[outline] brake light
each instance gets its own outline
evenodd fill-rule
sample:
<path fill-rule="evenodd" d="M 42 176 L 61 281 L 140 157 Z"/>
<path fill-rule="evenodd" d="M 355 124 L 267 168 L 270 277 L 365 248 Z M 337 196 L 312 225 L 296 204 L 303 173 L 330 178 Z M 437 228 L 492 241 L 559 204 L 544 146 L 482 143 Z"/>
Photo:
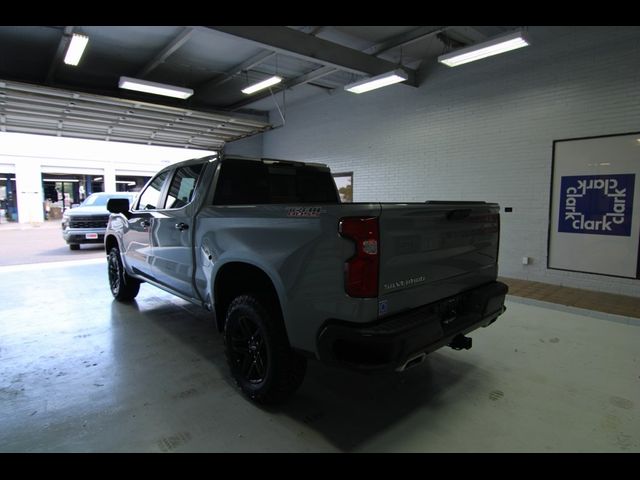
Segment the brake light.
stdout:
<path fill-rule="evenodd" d="M 379 247 L 379 230 L 377 217 L 346 217 L 339 220 L 339 235 L 354 241 L 356 246 L 356 253 L 345 264 L 345 289 L 347 294 L 353 297 L 369 298 L 378 296 Z"/>

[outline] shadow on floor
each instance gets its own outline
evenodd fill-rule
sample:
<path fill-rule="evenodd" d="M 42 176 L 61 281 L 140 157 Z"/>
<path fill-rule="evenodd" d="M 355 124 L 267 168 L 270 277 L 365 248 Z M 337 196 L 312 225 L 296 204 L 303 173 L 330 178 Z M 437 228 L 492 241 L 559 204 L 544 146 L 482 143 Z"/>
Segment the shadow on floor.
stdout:
<path fill-rule="evenodd" d="M 364 374 L 323 365 L 316 361 L 309 361 L 306 377 L 300 389 L 286 404 L 275 408 L 255 407 L 273 415 L 286 415 L 299 423 L 302 429 L 313 429 L 341 451 L 352 451 L 384 431 L 390 429 L 417 410 L 427 409 L 437 414 L 438 410 L 446 406 L 441 397 L 456 384 L 473 374 L 475 365 L 434 352 L 422 364 L 402 373 Z M 239 399 L 242 395 L 229 374 L 224 354 L 222 335 L 217 332 L 211 313 L 178 299 L 172 301 L 165 298 L 151 297 L 144 302 L 162 304 L 146 310 L 135 302 L 127 305 L 114 302 L 112 309 L 112 318 L 116 323 L 120 314 L 126 313 L 129 318 L 135 310 L 141 321 L 151 321 L 192 349 L 205 361 L 213 363 L 223 373 L 224 381 L 236 391 Z"/>
<path fill-rule="evenodd" d="M 367 375 L 325 366 L 317 362 L 310 362 L 305 381 L 297 394 L 280 410 L 294 419 L 318 432 L 340 450 L 346 452 L 353 451 L 379 434 L 389 430 L 417 411 L 426 409 L 436 413 L 443 404 L 442 395 L 473 372 L 474 365 L 450 358 L 434 352 L 422 364 L 402 373 L 388 373 Z"/>

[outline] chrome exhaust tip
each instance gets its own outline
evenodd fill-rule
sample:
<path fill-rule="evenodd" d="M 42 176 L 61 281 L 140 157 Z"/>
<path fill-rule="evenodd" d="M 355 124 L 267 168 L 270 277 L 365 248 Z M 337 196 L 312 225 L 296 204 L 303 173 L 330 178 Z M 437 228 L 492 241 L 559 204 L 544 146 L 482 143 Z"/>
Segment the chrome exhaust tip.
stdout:
<path fill-rule="evenodd" d="M 427 355 L 427 354 L 423 352 L 419 354 L 410 358 L 401 366 L 396 369 L 396 371 L 401 372 L 406 370 L 419 364 L 423 362 Z"/>

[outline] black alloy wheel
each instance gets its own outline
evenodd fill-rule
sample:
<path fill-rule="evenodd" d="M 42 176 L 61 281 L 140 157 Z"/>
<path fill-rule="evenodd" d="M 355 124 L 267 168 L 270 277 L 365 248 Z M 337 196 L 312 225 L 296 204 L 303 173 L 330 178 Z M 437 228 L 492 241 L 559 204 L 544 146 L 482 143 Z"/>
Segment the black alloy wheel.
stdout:
<path fill-rule="evenodd" d="M 291 348 L 279 308 L 272 300 L 249 294 L 236 297 L 228 307 L 224 332 L 225 355 L 233 377 L 237 385 L 250 400 L 260 404 L 274 404 L 281 403 L 288 399 L 302 383 L 306 370 L 306 359 Z"/>
<path fill-rule="evenodd" d="M 134 299 L 138 294 L 140 287 L 140 281 L 130 276 L 125 272 L 120 256 L 119 248 L 115 247 L 110 250 L 108 257 L 108 274 L 110 289 L 113 296 L 116 300 L 123 301 L 129 301 Z"/>
<path fill-rule="evenodd" d="M 269 353 L 260 326 L 253 321 L 247 315 L 241 315 L 230 332 L 230 338 L 231 360 L 236 367 L 239 374 L 250 384 L 257 385 L 265 381 L 266 376 L 269 364 Z"/>

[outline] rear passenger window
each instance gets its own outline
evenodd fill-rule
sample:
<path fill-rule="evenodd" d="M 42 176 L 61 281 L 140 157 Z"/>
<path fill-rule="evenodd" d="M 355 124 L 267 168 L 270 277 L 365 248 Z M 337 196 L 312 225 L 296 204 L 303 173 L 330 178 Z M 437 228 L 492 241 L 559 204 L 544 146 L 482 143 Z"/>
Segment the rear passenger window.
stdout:
<path fill-rule="evenodd" d="M 177 169 L 170 186 L 166 202 L 165 208 L 169 209 L 174 208 L 180 208 L 185 206 L 193 200 L 193 195 L 198 178 L 203 168 L 204 164 L 197 164 L 179 168 Z"/>
<path fill-rule="evenodd" d="M 223 164 L 220 174 L 220 180 L 217 186 L 214 200 L 214 204 L 223 205 L 237 205 L 260 204 L 268 203 L 269 195 L 269 187 L 266 172 L 266 168 L 262 163 L 242 161 L 233 161 L 233 163 L 229 162 Z"/>
<path fill-rule="evenodd" d="M 317 169 L 313 167 L 269 164 L 253 161 L 233 160 L 222 164 L 222 168 L 214 199 L 214 204 L 219 205 L 283 204 L 304 203 L 325 203 L 334 204 L 339 203 L 336 187 L 330 172 Z"/>
<path fill-rule="evenodd" d="M 150 210 L 158 208 L 160 197 L 164 183 L 170 171 L 166 171 L 156 176 L 142 193 L 138 205 L 138 209 L 143 210 Z"/>

